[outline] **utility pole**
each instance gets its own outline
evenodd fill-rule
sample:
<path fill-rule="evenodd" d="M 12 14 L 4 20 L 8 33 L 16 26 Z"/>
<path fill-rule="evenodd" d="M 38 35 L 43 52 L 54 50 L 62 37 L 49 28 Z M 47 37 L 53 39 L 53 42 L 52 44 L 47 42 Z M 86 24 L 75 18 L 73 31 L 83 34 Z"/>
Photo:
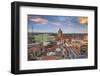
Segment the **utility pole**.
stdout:
<path fill-rule="evenodd" d="M 32 44 L 33 42 L 33 24 L 32 26 Z"/>

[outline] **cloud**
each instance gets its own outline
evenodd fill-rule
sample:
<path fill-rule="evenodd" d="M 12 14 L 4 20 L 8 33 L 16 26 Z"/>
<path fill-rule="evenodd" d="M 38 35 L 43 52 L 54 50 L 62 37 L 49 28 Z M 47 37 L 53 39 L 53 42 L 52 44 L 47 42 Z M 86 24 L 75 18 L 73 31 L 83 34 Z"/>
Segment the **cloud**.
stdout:
<path fill-rule="evenodd" d="M 78 20 L 80 24 L 84 25 L 88 24 L 88 18 L 86 17 L 78 17 Z"/>
<path fill-rule="evenodd" d="M 51 24 L 58 26 L 59 26 L 63 25 L 59 22 L 56 22 L 52 21 Z"/>
<path fill-rule="evenodd" d="M 47 19 L 36 17 L 38 18 L 33 18 L 29 19 L 33 22 L 42 23 L 47 23 L 49 21 Z"/>

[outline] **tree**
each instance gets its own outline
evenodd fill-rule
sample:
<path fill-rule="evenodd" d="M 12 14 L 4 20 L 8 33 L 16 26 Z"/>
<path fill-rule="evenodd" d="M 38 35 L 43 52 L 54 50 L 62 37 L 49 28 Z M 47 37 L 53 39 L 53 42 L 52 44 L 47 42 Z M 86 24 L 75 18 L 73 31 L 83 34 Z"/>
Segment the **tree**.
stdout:
<path fill-rule="evenodd" d="M 32 41 L 35 41 L 41 44 L 42 44 L 42 50 L 44 51 L 45 50 L 44 47 L 44 43 L 47 42 L 55 40 L 54 39 L 54 37 L 52 36 L 49 35 L 51 34 L 37 34 L 39 35 L 34 35 L 32 39 L 34 40 Z"/>

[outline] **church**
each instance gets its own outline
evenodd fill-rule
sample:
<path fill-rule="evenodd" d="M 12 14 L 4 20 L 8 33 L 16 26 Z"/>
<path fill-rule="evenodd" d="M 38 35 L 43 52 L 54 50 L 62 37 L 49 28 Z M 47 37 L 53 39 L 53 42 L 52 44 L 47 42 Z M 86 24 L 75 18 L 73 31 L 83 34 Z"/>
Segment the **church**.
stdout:
<path fill-rule="evenodd" d="M 57 45 L 60 45 L 61 46 L 65 44 L 65 37 L 62 30 L 60 29 L 62 28 L 59 28 L 57 36 Z"/>

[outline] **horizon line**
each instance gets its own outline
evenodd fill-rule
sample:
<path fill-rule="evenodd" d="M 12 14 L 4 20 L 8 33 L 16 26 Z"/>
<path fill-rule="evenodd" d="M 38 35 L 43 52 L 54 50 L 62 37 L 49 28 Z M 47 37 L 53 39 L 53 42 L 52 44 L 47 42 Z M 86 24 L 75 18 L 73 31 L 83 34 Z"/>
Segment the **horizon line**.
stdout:
<path fill-rule="evenodd" d="M 27 32 L 30 33 L 59 33 L 57 32 Z M 77 32 L 73 32 L 73 33 L 77 34 L 84 33 L 82 34 L 86 33 L 85 34 L 89 32 L 79 32 L 81 33 Z M 69 32 L 68 34 L 70 34 Z M 63 33 L 64 33 L 64 32 L 63 31 Z"/>

